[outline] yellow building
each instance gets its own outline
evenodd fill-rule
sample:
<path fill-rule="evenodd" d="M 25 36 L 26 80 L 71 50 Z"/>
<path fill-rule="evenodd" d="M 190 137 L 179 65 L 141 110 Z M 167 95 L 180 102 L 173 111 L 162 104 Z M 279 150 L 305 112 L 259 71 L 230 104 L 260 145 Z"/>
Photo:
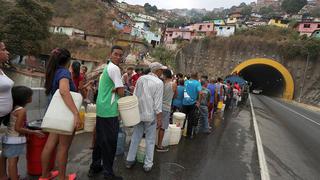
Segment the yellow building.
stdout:
<path fill-rule="evenodd" d="M 270 25 L 275 26 L 283 28 L 288 28 L 289 25 L 287 20 L 274 19 L 270 19 L 269 23 L 267 24 Z"/>

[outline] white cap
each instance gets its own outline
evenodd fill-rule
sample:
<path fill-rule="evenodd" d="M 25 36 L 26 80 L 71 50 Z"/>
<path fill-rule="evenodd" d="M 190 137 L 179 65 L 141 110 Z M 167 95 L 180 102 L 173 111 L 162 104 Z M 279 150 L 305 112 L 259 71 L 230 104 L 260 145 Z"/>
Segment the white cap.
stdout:
<path fill-rule="evenodd" d="M 158 62 L 154 62 L 150 64 L 149 67 L 151 71 L 152 72 L 160 69 L 164 70 L 168 68 L 167 67 Z"/>

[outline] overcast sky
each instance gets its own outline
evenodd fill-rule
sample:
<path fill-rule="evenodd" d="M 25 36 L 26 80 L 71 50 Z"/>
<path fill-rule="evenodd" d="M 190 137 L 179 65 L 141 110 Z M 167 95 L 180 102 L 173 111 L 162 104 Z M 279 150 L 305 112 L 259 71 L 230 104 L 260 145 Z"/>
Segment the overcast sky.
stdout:
<path fill-rule="evenodd" d="M 213 8 L 217 8 L 222 7 L 229 8 L 234 5 L 238 5 L 242 2 L 248 3 L 256 1 L 257 0 L 119 0 L 121 1 L 119 2 L 124 1 L 130 4 L 138 4 L 143 5 L 146 3 L 148 3 L 152 5 L 156 5 L 158 8 L 163 9 L 168 9 L 181 8 L 179 9 L 186 8 L 190 9 L 193 8 L 204 8 L 208 10 L 212 10 Z"/>

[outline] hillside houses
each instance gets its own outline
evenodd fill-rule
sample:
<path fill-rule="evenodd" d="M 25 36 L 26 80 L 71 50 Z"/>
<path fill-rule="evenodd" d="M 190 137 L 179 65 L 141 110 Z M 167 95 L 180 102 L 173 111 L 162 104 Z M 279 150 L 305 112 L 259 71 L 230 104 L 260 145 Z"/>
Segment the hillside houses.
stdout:
<path fill-rule="evenodd" d="M 303 21 L 296 23 L 297 24 L 293 27 L 299 32 L 300 35 L 307 35 L 308 37 L 312 36 L 312 34 L 315 36 L 317 36 L 317 32 L 319 32 L 320 28 L 320 21 Z"/>

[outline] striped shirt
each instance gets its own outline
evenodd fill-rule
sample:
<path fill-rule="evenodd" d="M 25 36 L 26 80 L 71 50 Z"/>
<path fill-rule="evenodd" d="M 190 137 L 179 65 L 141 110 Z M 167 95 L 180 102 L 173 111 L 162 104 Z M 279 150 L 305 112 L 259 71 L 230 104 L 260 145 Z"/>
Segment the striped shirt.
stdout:
<path fill-rule="evenodd" d="M 139 104 L 140 117 L 141 121 L 146 122 L 151 122 L 155 120 L 156 118 L 156 114 L 161 113 L 162 111 L 163 90 L 164 86 L 162 81 L 153 73 L 148 73 L 150 74 L 142 76 L 138 79 L 134 93 L 138 98 Z"/>

